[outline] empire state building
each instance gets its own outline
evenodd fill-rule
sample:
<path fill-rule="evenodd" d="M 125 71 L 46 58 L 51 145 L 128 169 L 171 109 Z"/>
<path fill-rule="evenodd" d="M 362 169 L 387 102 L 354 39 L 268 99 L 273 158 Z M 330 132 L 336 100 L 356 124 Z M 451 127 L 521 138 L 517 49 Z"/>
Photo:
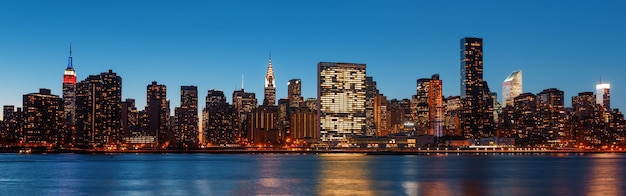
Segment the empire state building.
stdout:
<path fill-rule="evenodd" d="M 72 56 L 72 48 L 70 43 L 70 48 L 67 67 L 64 72 L 63 81 L 63 98 L 65 129 L 66 133 L 65 136 L 68 141 L 71 141 L 72 130 L 75 126 L 76 112 L 76 75 L 75 71 L 73 67 Z"/>

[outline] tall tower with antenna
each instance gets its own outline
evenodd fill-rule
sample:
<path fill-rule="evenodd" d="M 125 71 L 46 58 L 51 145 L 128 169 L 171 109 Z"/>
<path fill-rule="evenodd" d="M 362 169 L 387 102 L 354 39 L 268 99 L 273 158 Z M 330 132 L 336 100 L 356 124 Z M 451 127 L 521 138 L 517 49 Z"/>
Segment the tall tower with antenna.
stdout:
<path fill-rule="evenodd" d="M 63 79 L 63 99 L 64 121 L 65 119 L 64 128 L 64 137 L 67 142 L 72 142 L 71 140 L 74 130 L 75 132 L 76 114 L 76 75 L 75 71 L 73 67 L 72 50 L 72 44 L 70 43 L 68 62 L 67 68 L 65 69 Z"/>

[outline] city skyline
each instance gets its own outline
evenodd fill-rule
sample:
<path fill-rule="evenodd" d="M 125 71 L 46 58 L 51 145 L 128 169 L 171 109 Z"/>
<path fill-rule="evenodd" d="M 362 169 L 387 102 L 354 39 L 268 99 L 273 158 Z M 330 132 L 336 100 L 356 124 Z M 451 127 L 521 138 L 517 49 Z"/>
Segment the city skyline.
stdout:
<path fill-rule="evenodd" d="M 111 69 L 124 79 L 122 98 L 136 98 L 137 108 L 145 107 L 145 86 L 154 81 L 167 85 L 172 108 L 179 105 L 178 92 L 180 86 L 197 85 L 200 97 L 209 89 L 221 89 L 231 101 L 230 92 L 241 88 L 241 75 L 245 76 L 246 92 L 256 92 L 258 100 L 262 96 L 269 51 L 273 54 L 273 67 L 276 83 L 276 99 L 287 98 L 287 81 L 301 78 L 303 98 L 316 97 L 316 63 L 324 61 L 364 63 L 368 65 L 368 73 L 378 84 L 378 89 L 390 99 L 410 99 L 415 92 L 415 80 L 437 74 L 441 76 L 444 96 L 458 96 L 458 39 L 473 34 L 484 39 L 484 79 L 491 84 L 491 90 L 502 96 L 499 85 L 512 70 L 524 70 L 524 92 L 538 93 L 546 88 L 557 88 L 565 92 L 565 106 L 571 106 L 571 98 L 581 92 L 595 92 L 594 86 L 601 80 L 611 85 L 612 108 L 623 108 L 626 94 L 620 86 L 626 82 L 619 74 L 623 67 L 619 57 L 624 53 L 625 40 L 618 38 L 626 32 L 622 25 L 626 17 L 619 10 L 625 6 L 620 2 L 610 5 L 575 3 L 532 2 L 524 4 L 478 4 L 476 8 L 482 11 L 479 25 L 457 30 L 448 26 L 459 26 L 463 21 L 455 21 L 463 5 L 444 5 L 440 3 L 425 3 L 421 8 L 416 2 L 401 2 L 389 4 L 366 2 L 356 4 L 332 2 L 308 3 L 309 9 L 301 5 L 251 2 L 241 5 L 208 3 L 184 11 L 175 10 L 184 6 L 161 3 L 150 4 L 144 9 L 138 9 L 141 5 L 132 3 L 125 8 L 109 5 L 95 5 L 105 11 L 116 11 L 120 15 L 104 14 L 93 7 L 95 3 L 77 2 L 40 2 L 36 5 L 2 2 L 0 16 L 7 26 L 0 39 L 4 44 L 0 48 L 1 83 L 10 84 L 0 86 L 0 104 L 21 106 L 21 96 L 45 88 L 51 89 L 53 95 L 62 95 L 61 79 L 67 64 L 69 41 L 73 43 L 73 62 L 78 80 Z M 327 8 L 329 15 L 315 14 L 315 8 Z M 247 11 L 247 17 L 237 17 L 234 13 Z M 250 31 L 235 24 L 240 24 L 259 31 Z M 552 13 L 552 9 L 561 6 L 563 11 Z M 349 46 L 353 49 L 348 51 L 336 49 Z M 41 17 L 49 13 L 48 9 L 56 11 L 48 17 Z M 332 27 L 329 33 L 319 27 Z M 496 22 L 489 17 L 502 16 Z M 267 14 L 263 7 L 276 12 Z M 201 27 L 213 24 L 216 28 Z M 27 72 L 25 67 L 37 71 Z M 256 13 L 261 17 L 252 18 Z"/>

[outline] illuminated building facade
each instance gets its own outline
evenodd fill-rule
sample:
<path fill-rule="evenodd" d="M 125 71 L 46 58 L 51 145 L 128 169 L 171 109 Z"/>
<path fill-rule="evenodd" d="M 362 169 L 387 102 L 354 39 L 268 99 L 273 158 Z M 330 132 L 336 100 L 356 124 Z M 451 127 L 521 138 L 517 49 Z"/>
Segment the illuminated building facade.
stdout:
<path fill-rule="evenodd" d="M 301 80 L 299 79 L 290 79 L 288 83 L 288 93 L 289 107 L 300 107 L 303 102 L 304 101 L 302 96 L 301 95 Z"/>
<path fill-rule="evenodd" d="M 564 92 L 558 89 L 554 88 L 546 89 L 536 95 L 537 101 L 537 111 L 536 115 L 538 118 L 537 126 L 543 138 L 547 139 L 548 143 L 557 143 L 566 137 L 565 123 L 566 115 L 565 117 L 564 98 Z"/>
<path fill-rule="evenodd" d="M 237 144 L 239 135 L 235 131 L 234 127 L 238 124 L 237 114 L 235 108 L 227 103 L 226 98 L 223 91 L 215 90 L 208 90 L 206 98 L 206 106 L 203 111 L 203 133 L 204 141 L 211 145 L 222 145 Z"/>
<path fill-rule="evenodd" d="M 377 127 L 375 121 L 375 97 L 380 93 L 377 89 L 377 85 L 376 83 L 371 76 L 366 76 L 366 100 L 365 104 L 366 126 L 366 135 L 370 136 L 377 135 Z M 385 101 L 386 103 L 386 98 Z"/>
<path fill-rule="evenodd" d="M 318 65 L 318 99 L 319 103 L 317 111 L 319 115 L 320 131 L 320 139 L 325 142 L 328 141 L 347 141 L 349 137 L 365 135 L 366 123 L 365 105 L 366 99 L 366 64 L 320 62 Z"/>
<path fill-rule="evenodd" d="M 22 131 L 22 109 L 18 107 L 18 108 L 12 105 L 3 105 L 3 120 L 1 124 L 0 124 L 2 129 L 1 131 L 3 142 L 7 144 L 16 143 L 20 140 Z"/>
<path fill-rule="evenodd" d="M 121 142 L 123 136 L 120 131 L 121 127 L 121 105 L 122 79 L 115 73 L 111 70 L 104 72 L 99 75 L 90 75 L 84 80 L 77 84 L 76 106 L 76 145 L 86 147 L 100 146 L 107 143 L 116 143 Z"/>
<path fill-rule="evenodd" d="M 258 102 L 256 98 L 255 93 L 247 92 L 243 88 L 240 90 L 234 91 L 232 98 L 233 99 L 232 104 L 236 110 L 238 122 L 236 124 L 234 128 L 235 133 L 238 137 L 242 139 L 246 137 L 249 131 L 247 126 L 248 120 L 248 116 L 251 114 L 252 110 L 258 107 Z"/>
<path fill-rule="evenodd" d="M 444 101 L 444 129 L 447 135 L 462 136 L 463 134 L 461 129 L 460 120 L 460 114 L 462 110 L 462 104 L 460 96 L 449 96 Z"/>
<path fill-rule="evenodd" d="M 63 117 L 63 103 L 61 98 L 56 95 L 52 95 L 50 89 L 40 89 L 38 93 L 32 93 L 23 95 L 24 116 L 23 121 L 23 142 L 28 143 L 34 143 L 42 145 L 51 144 L 62 144 L 64 138 L 62 132 L 64 122 Z"/>
<path fill-rule="evenodd" d="M 294 139 L 307 139 L 316 140 L 317 135 L 317 131 L 319 127 L 317 123 L 317 112 L 306 107 L 303 107 L 298 109 L 293 113 L 290 114 L 290 123 L 291 137 Z"/>
<path fill-rule="evenodd" d="M 442 80 L 439 79 L 439 75 L 435 73 L 432 77 L 429 83 L 428 92 L 428 105 L 429 127 L 429 135 L 433 135 L 437 137 L 442 137 L 444 133 L 443 130 L 443 96 L 442 91 L 443 89 L 442 84 Z"/>
<path fill-rule="evenodd" d="M 248 129 L 249 131 L 247 137 L 248 141 L 252 144 L 258 145 L 271 144 L 276 144 L 280 143 L 281 136 L 279 131 L 278 122 L 278 112 L 276 106 L 262 106 L 257 108 L 256 108 L 251 112 L 249 121 L 248 122 Z"/>
<path fill-rule="evenodd" d="M 610 103 L 610 84 L 608 83 L 602 83 L 602 81 L 600 81 L 600 83 L 596 85 L 596 104 L 598 104 L 602 107 L 607 111 L 609 111 L 611 110 Z"/>
<path fill-rule="evenodd" d="M 198 114 L 198 92 L 196 86 L 181 86 L 180 97 L 181 95 L 180 107 L 176 110 L 175 115 L 175 138 L 176 142 L 179 147 L 190 148 L 194 148 L 198 146 L 199 142 L 199 130 L 198 125 L 199 121 Z"/>
<path fill-rule="evenodd" d="M 461 123 L 465 138 L 479 138 L 491 136 L 493 131 L 493 110 L 492 105 L 495 100 L 491 100 L 489 89 L 486 82 L 483 79 L 483 38 L 469 37 L 461 39 L 460 55 L 461 85 L 461 98 L 463 102 L 463 109 L 461 115 Z"/>
<path fill-rule="evenodd" d="M 386 96 L 385 96 L 381 94 L 378 94 L 374 96 L 374 105 L 373 110 L 374 108 L 373 115 L 374 113 L 373 123 L 374 121 L 376 127 L 376 131 L 375 136 L 385 136 L 390 134 L 391 132 L 391 114 L 390 109 L 388 106 L 388 102 Z"/>
<path fill-rule="evenodd" d="M 522 72 L 523 71 L 519 70 L 513 72 L 506 77 L 502 84 L 502 103 L 504 103 L 505 107 L 513 106 L 513 99 L 517 96 L 521 94 L 523 92 L 522 87 Z"/>
<path fill-rule="evenodd" d="M 272 62 L 271 55 L 270 57 L 266 74 L 265 78 L 264 95 L 263 105 L 270 106 L 272 106 L 276 104 L 276 91 L 275 80 L 272 66 Z"/>
<path fill-rule="evenodd" d="M 68 143 L 72 143 L 74 137 L 76 129 L 75 125 L 76 119 L 76 86 L 77 80 L 75 71 L 73 67 L 72 50 L 71 43 L 70 48 L 67 67 L 64 72 L 62 93 L 63 99 L 64 121 L 64 127 L 63 131 L 66 138 L 63 139 Z"/>
<path fill-rule="evenodd" d="M 422 78 L 417 80 L 417 93 L 415 96 L 416 108 L 416 112 L 415 124 L 418 129 L 419 134 L 428 135 L 429 125 L 429 111 L 428 98 L 430 83 L 430 79 L 426 78 Z"/>
<path fill-rule="evenodd" d="M 146 110 L 148 121 L 148 125 L 147 130 L 148 134 L 157 138 L 158 144 L 162 146 L 168 142 L 169 142 L 171 135 L 169 129 L 169 103 L 167 99 L 167 89 L 166 85 L 162 84 L 158 84 L 154 81 L 149 85 L 147 85 L 147 99 Z"/>

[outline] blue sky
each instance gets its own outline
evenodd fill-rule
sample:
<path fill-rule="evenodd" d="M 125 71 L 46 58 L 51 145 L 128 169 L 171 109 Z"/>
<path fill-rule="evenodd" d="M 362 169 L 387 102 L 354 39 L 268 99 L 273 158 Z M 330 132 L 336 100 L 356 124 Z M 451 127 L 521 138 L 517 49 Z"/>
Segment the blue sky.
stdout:
<path fill-rule="evenodd" d="M 379 90 L 389 98 L 408 98 L 415 93 L 416 80 L 438 73 L 443 81 L 445 96 L 459 95 L 459 42 L 462 37 L 475 36 L 484 38 L 484 77 L 492 90 L 501 95 L 501 83 L 511 71 L 523 69 L 524 92 L 537 93 L 546 88 L 558 88 L 566 92 L 566 107 L 571 105 L 571 96 L 584 91 L 595 91 L 595 84 L 601 79 L 612 84 L 612 107 L 626 108 L 626 60 L 626 3 L 619 1 L 477 1 L 264 1 L 59 1 L 0 1 L 0 105 L 21 105 L 23 94 L 35 92 L 40 88 L 51 88 L 53 94 L 61 95 L 63 72 L 67 64 L 69 41 L 73 43 L 74 64 L 79 80 L 111 69 L 123 78 L 123 98 L 136 98 L 139 109 L 145 106 L 146 87 L 152 80 L 167 85 L 172 109 L 179 104 L 180 85 L 195 85 L 199 87 L 200 100 L 204 100 L 208 89 L 224 90 L 230 103 L 232 91 L 241 88 L 241 75 L 245 75 L 245 90 L 257 93 L 257 98 L 262 102 L 264 76 L 270 51 L 272 55 L 278 98 L 286 97 L 286 84 L 289 79 L 302 78 L 304 97 L 316 97 L 316 64 L 321 61 L 366 63 L 367 73 L 377 81 Z"/>

